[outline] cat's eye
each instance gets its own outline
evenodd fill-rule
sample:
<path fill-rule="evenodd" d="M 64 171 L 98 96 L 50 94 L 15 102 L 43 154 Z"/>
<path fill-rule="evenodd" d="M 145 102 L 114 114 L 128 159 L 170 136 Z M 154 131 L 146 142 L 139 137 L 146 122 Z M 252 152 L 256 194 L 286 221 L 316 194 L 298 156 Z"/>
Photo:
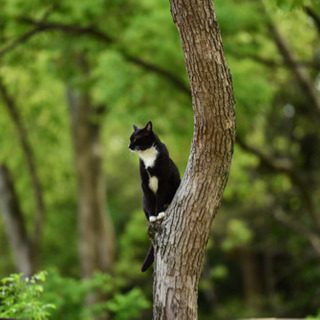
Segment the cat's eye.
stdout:
<path fill-rule="evenodd" d="M 137 138 L 135 138 L 134 137 L 133 142 L 136 142 L 137 140 Z"/>

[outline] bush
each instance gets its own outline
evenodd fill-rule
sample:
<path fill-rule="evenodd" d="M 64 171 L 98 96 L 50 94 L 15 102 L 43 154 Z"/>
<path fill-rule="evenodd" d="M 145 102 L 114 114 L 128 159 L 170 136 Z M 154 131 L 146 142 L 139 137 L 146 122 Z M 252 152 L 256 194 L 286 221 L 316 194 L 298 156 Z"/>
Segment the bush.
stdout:
<path fill-rule="evenodd" d="M 144 294 L 140 288 L 134 288 L 125 292 L 121 292 L 121 285 L 116 277 L 112 277 L 111 275 L 97 272 L 92 279 L 83 280 L 79 279 L 64 277 L 54 268 L 49 273 L 48 278 L 46 272 L 41 272 L 30 278 L 23 278 L 23 274 L 13 274 L 8 277 L 1 280 L 0 293 L 0 318 L 16 318 L 32 320 L 46 320 L 50 318 L 57 319 L 72 320 L 76 319 L 83 320 L 88 320 L 93 319 L 97 316 L 107 313 L 111 314 L 114 320 L 127 320 L 140 319 L 142 310 L 149 308 L 150 304 L 146 299 Z M 100 293 L 110 298 L 89 307 L 84 305 L 85 296 L 90 293 Z"/>
<path fill-rule="evenodd" d="M 8 277 L 1 280 L 0 293 L 0 317 L 5 318 L 21 318 L 35 320 L 45 320 L 49 318 L 50 314 L 48 310 L 56 307 L 52 304 L 45 304 L 39 301 L 39 299 L 43 292 L 43 288 L 42 284 L 45 280 L 46 276 L 46 272 L 41 272 L 30 278 L 23 278 L 23 274 L 13 274 Z"/>
<path fill-rule="evenodd" d="M 52 313 L 52 318 L 57 319 L 72 320 L 76 319 L 81 320 L 91 320 L 98 316 L 102 316 L 108 313 L 116 320 L 126 320 L 141 319 L 141 312 L 151 306 L 141 289 L 137 288 L 132 288 L 124 293 L 122 286 L 122 282 L 118 277 L 99 272 L 94 273 L 93 278 L 84 280 L 62 276 L 56 268 L 49 271 L 49 276 L 45 284 L 45 293 L 42 300 L 49 302 L 54 301 L 56 308 Z M 90 307 L 84 305 L 85 296 L 91 293 L 100 294 L 106 298 L 102 301 Z"/>

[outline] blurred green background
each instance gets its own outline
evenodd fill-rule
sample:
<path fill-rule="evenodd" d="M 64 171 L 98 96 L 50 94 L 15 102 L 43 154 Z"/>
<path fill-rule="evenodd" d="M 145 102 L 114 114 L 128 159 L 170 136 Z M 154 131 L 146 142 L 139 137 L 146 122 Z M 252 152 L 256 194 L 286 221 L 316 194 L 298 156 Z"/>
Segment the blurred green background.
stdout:
<path fill-rule="evenodd" d="M 140 274 L 140 266 L 150 244 L 146 232 L 147 222 L 142 211 L 137 155 L 129 153 L 128 146 L 133 124 L 143 126 L 152 119 L 155 131 L 167 146 L 182 175 L 187 163 L 193 131 L 193 114 L 188 81 L 179 36 L 170 14 L 169 2 L 165 0 L 121 0 L 43 1 L 2 0 L 0 14 L 0 76 L 2 88 L 0 98 L 0 161 L 10 172 L 28 237 L 33 237 L 37 208 L 27 155 L 22 146 L 23 137 L 28 142 L 41 190 L 45 211 L 42 235 L 35 246 L 38 263 L 35 270 L 48 270 L 43 299 L 57 306 L 51 311 L 52 319 L 90 319 L 94 313 L 107 309 L 112 319 L 150 319 L 152 312 L 152 271 Z M 226 57 L 233 79 L 237 121 L 237 140 L 229 180 L 222 205 L 214 221 L 199 286 L 199 320 L 273 316 L 282 317 L 303 317 L 320 313 L 320 15 L 319 0 L 275 0 L 269 1 L 235 0 L 215 0 L 214 4 L 222 35 Z M 82 281 L 78 251 L 78 233 L 77 229 L 79 196 L 76 154 L 73 147 L 72 106 L 67 95 L 71 92 L 88 100 L 88 120 L 100 133 L 95 142 L 102 162 L 101 173 L 106 182 L 105 201 L 105 214 L 110 215 L 115 237 L 115 258 L 109 267 L 109 273 L 96 273 L 90 283 Z M 8 232 L 2 214 L 0 220 L 0 279 L 19 270 L 8 239 Z M 89 291 L 103 291 L 106 301 L 87 308 L 82 301 Z M 12 103 L 18 116 L 12 115 Z M 19 137 L 19 126 L 25 129 Z"/>

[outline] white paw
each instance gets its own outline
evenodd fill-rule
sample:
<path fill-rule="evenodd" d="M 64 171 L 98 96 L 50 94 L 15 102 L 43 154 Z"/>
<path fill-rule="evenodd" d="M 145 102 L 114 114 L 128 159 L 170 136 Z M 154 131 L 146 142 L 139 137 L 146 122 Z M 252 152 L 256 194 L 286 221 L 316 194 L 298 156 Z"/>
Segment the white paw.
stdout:
<path fill-rule="evenodd" d="M 162 220 L 165 216 L 165 212 L 161 212 L 157 215 L 156 220 Z"/>
<path fill-rule="evenodd" d="M 149 219 L 150 222 L 155 222 L 157 219 L 158 218 L 154 216 L 150 216 Z"/>

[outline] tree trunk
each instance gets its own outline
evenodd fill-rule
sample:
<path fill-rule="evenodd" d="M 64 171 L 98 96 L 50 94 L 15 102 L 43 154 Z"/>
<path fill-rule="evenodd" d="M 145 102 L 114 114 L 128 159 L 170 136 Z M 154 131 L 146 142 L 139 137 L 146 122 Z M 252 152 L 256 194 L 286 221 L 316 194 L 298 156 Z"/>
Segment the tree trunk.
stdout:
<path fill-rule="evenodd" d="M 12 95 L 10 95 L 1 77 L 0 78 L 0 94 L 3 100 L 4 104 L 7 109 L 11 119 L 15 127 L 19 141 L 21 145 L 25 158 L 30 177 L 32 187 L 34 196 L 36 212 L 35 218 L 34 231 L 32 237 L 32 242 L 34 257 L 37 260 L 39 253 L 39 249 L 42 238 L 42 232 L 44 223 L 45 215 L 45 206 L 43 196 L 42 186 L 39 177 L 34 158 L 33 150 L 29 141 L 27 131 L 22 121 L 15 101 Z M 34 261 L 37 265 L 38 261 Z"/>
<path fill-rule="evenodd" d="M 106 193 L 104 176 L 102 169 L 100 137 L 99 136 L 100 126 L 98 114 L 99 110 L 94 108 L 87 93 L 81 93 L 69 90 L 68 97 L 72 122 L 72 127 L 74 146 L 76 170 L 78 185 L 78 221 L 80 262 L 82 278 L 91 278 L 95 271 L 110 272 L 114 262 L 115 248 L 114 234 L 112 224 L 106 208 Z M 91 295 L 86 298 L 88 304 L 91 305 L 97 301 L 96 295 Z"/>
<path fill-rule="evenodd" d="M 0 199 L 4 224 L 7 235 L 8 241 L 12 249 L 13 255 L 14 256 L 18 272 L 24 273 L 24 276 L 31 276 L 35 271 L 35 266 L 34 253 L 26 231 L 23 216 L 19 205 L 19 201 L 9 171 L 5 165 L 0 165 Z"/>
<path fill-rule="evenodd" d="M 235 134 L 235 122 L 234 103 L 231 76 L 225 61 L 221 37 L 213 5 L 211 0 L 205 0 L 201 2 L 195 2 L 191 0 L 170 0 L 173 19 L 177 26 L 180 34 L 188 74 L 191 87 L 194 113 L 194 133 L 190 155 L 185 175 L 174 199 L 167 211 L 167 218 L 162 222 L 157 222 L 149 227 L 149 232 L 155 248 L 154 300 L 154 319 L 197 319 L 197 305 L 198 285 L 204 253 L 212 222 L 219 207 L 227 181 L 232 157 Z"/>
<path fill-rule="evenodd" d="M 236 251 L 237 257 L 240 264 L 242 275 L 243 284 L 245 296 L 248 304 L 249 305 L 254 307 L 257 303 L 259 303 L 263 294 L 263 284 L 261 267 L 257 255 L 249 248 L 238 248 Z"/>

